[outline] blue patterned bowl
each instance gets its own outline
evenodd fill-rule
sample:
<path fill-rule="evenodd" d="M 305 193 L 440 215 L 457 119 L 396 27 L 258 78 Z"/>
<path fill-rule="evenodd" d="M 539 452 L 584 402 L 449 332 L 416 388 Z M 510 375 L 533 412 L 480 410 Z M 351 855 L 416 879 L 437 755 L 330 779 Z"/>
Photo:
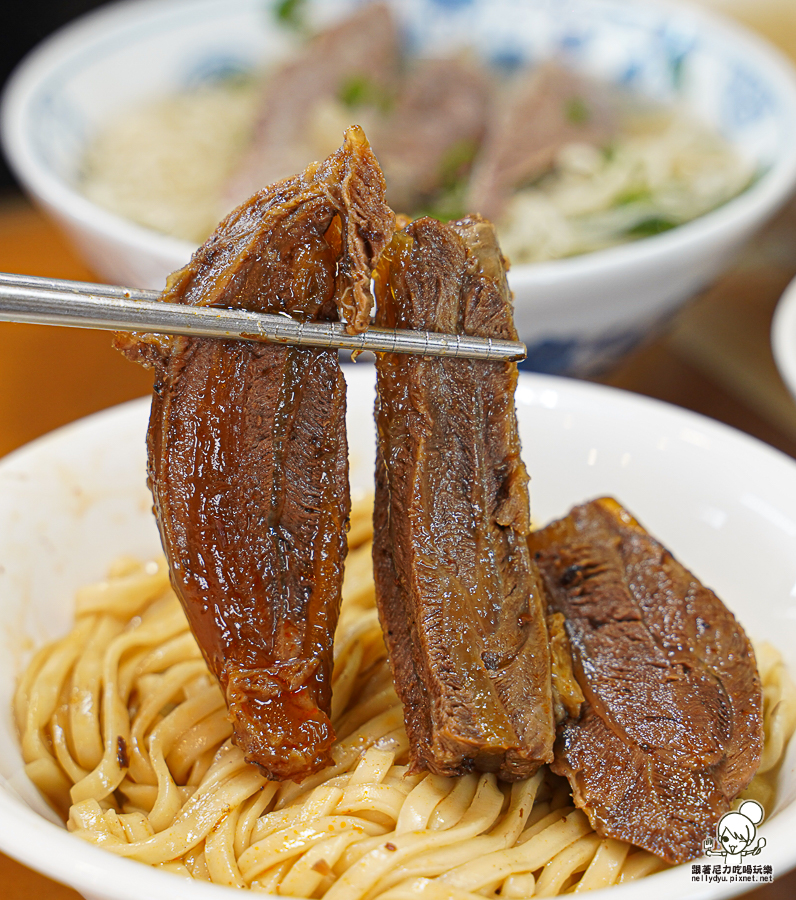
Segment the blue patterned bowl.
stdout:
<path fill-rule="evenodd" d="M 509 277 L 516 297 L 516 326 L 528 346 L 527 369 L 583 377 L 609 368 L 726 268 L 746 240 L 788 199 L 796 183 L 796 75 L 788 62 L 762 41 L 734 24 L 683 4 L 609 0 L 394 0 L 393 5 L 418 53 L 432 53 L 465 44 L 504 69 L 557 55 L 577 70 L 626 86 L 657 100 L 676 100 L 717 129 L 756 164 L 760 175 L 749 189 L 722 207 L 674 230 L 626 245 L 568 259 L 513 267 Z M 82 150 L 89 135 L 113 112 L 147 97 L 174 91 L 229 71 L 244 70 L 288 52 L 292 39 L 269 18 L 264 0 L 128 0 L 83 17 L 48 40 L 29 56 L 8 85 L 2 109 L 2 140 L 11 165 L 29 192 L 61 223 L 95 272 L 112 282 L 160 288 L 167 274 L 187 261 L 193 246 L 133 224 L 89 202 L 76 188 Z M 313 0 L 309 11 L 320 21 L 333 18 L 352 6 L 352 0 Z"/>

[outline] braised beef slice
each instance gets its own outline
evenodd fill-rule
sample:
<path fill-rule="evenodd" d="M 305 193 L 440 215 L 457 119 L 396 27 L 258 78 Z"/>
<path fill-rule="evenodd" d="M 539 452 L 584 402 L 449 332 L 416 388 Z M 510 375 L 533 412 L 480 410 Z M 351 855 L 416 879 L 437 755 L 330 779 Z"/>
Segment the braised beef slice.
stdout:
<path fill-rule="evenodd" d="M 429 204 L 438 191 L 453 192 L 459 183 L 464 183 L 483 136 L 493 92 L 491 79 L 485 68 L 472 58 L 454 57 L 415 61 L 407 74 L 393 107 L 371 132 L 373 145 L 385 174 L 388 200 L 393 208 L 405 213 L 413 213 Z"/>
<path fill-rule="evenodd" d="M 377 601 L 399 696 L 403 703 L 414 768 L 452 776 L 473 770 L 494 771 L 509 781 L 527 776 L 552 757 L 553 728 L 547 636 L 535 569 L 528 553 L 529 505 L 526 470 L 521 460 L 514 401 L 516 365 L 383 354 L 377 361 L 378 392 L 376 410 L 378 437 L 373 551 Z M 377 321 L 380 325 L 516 339 L 504 265 L 491 224 L 475 217 L 447 225 L 424 217 L 396 234 L 376 271 Z"/>
<path fill-rule="evenodd" d="M 474 165 L 467 198 L 467 208 L 491 219 L 499 220 L 513 191 L 530 184 L 551 168 L 560 149 L 569 142 L 603 143 L 615 132 L 616 112 L 604 88 L 554 63 L 525 70 L 495 105 L 489 120 L 484 141 Z"/>
<path fill-rule="evenodd" d="M 553 770 L 569 779 L 576 804 L 585 810 L 597 832 L 630 842 L 675 863 L 701 854 L 703 841 L 739 791 L 747 785 L 759 765 L 763 737 L 761 690 L 753 650 L 740 625 L 717 597 L 682 566 L 615 501 L 605 498 L 573 508 L 569 516 L 531 535 L 529 544 L 542 575 L 550 613 L 564 615 L 575 675 L 585 699 L 578 712 L 571 709 L 558 729 Z"/>
<path fill-rule="evenodd" d="M 118 343 L 130 356 L 155 367 L 156 379 L 148 435 L 148 477 L 172 582 L 207 661 L 225 690 L 236 743 L 271 779 L 300 778 L 325 765 L 334 735 L 329 719 L 333 637 L 339 607 L 350 503 L 345 425 L 345 387 L 335 351 L 235 341 L 144 336 L 121 336 Z M 304 320 L 335 319 L 341 306 L 353 324 L 368 320 L 370 270 L 392 231 L 393 215 L 384 204 L 384 181 L 362 132 L 351 128 L 341 149 L 324 163 L 261 192 L 229 216 L 185 268 L 171 276 L 163 300 L 194 305 L 227 306 L 288 314 Z"/>
<path fill-rule="evenodd" d="M 335 104 L 348 93 L 372 93 L 389 97 L 397 81 L 400 59 L 400 35 L 389 7 L 382 2 L 364 4 L 350 15 L 314 36 L 293 53 L 288 62 L 278 68 L 264 85 L 251 140 L 244 157 L 226 185 L 225 200 L 229 206 L 239 203 L 263 186 L 284 178 L 320 155 L 316 150 L 313 132 L 318 111 L 325 105 Z M 365 124 L 358 111 L 351 119 Z"/>

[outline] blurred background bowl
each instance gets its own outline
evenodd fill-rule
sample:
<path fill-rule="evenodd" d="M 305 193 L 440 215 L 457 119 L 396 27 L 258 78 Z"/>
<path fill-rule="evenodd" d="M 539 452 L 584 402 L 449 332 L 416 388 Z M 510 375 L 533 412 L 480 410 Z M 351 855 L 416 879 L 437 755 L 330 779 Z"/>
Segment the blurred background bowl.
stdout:
<path fill-rule="evenodd" d="M 784 292 L 776 307 L 772 322 L 771 333 L 771 343 L 774 359 L 781 378 L 785 383 L 794 400 L 796 400 L 796 279 L 794 279 Z"/>
<path fill-rule="evenodd" d="M 580 72 L 621 85 L 657 101 L 679 101 L 698 118 L 716 129 L 753 163 L 760 175 L 745 192 L 712 212 L 666 233 L 578 257 L 513 267 L 510 274 L 518 331 L 530 350 L 524 368 L 585 377 L 607 370 L 658 328 L 729 265 L 743 244 L 788 200 L 796 184 L 796 81 L 791 65 L 764 41 L 715 15 L 681 4 L 619 0 L 570 0 L 564 5 L 535 0 L 413 0 L 393 4 L 419 53 L 432 55 L 466 43 L 488 60 L 538 61 L 555 55 Z M 130 0 L 101 8 L 59 31 L 30 54 L 7 85 L 2 112 L 2 140 L 11 166 L 24 188 L 61 224 L 95 273 L 110 282 L 162 289 L 166 275 L 186 262 L 194 248 L 190 243 L 149 230 L 97 206 L 79 192 L 80 163 L 88 140 L 111 116 L 146 99 L 174 93 L 229 71 L 253 70 L 290 52 L 291 38 L 269 16 L 262 0 Z M 349 0 L 310 3 L 310 10 L 329 20 L 355 5 Z"/>

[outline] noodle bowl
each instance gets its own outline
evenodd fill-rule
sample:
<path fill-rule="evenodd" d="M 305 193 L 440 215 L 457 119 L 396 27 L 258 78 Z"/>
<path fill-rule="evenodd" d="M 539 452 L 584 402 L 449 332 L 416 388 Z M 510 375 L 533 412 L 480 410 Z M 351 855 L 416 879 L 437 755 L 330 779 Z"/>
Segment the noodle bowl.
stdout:
<path fill-rule="evenodd" d="M 717 208 L 747 188 L 756 174 L 754 165 L 718 134 L 677 106 L 658 108 L 648 101 L 623 97 L 619 107 L 624 110 L 609 141 L 602 145 L 571 143 L 562 146 L 550 170 L 532 186 L 517 191 L 496 223 L 502 248 L 514 265 L 558 259 L 602 249 L 666 231 Z M 253 77 L 249 83 L 225 82 L 143 104 L 116 115 L 90 143 L 82 167 L 81 189 L 97 204 L 138 224 L 187 241 L 204 242 L 226 211 L 223 188 L 242 156 L 256 113 L 257 86 Z M 302 165 L 332 152 L 354 113 L 340 106 L 312 147 L 315 156 L 296 162 Z M 436 212 L 443 219 L 464 215 L 462 209 Z M 608 86 L 600 85 L 600 91 L 610 97 Z M 420 215 L 423 210 L 396 210 Z"/>
<path fill-rule="evenodd" d="M 95 897 L 173 897 L 176 883 L 158 871 L 107 851 L 137 856 L 145 844 L 150 865 L 225 878 L 267 888 L 272 877 L 306 891 L 305 875 L 318 884 L 347 865 L 346 896 L 368 896 L 376 886 L 391 897 L 406 896 L 406 882 L 437 897 L 434 869 L 419 869 L 418 857 L 450 874 L 445 896 L 489 889 L 501 876 L 504 896 L 526 896 L 530 882 L 519 866 L 535 865 L 537 891 L 564 887 L 572 871 L 582 879 L 600 846 L 603 850 L 589 877 L 602 879 L 642 873 L 655 859 L 593 836 L 582 814 L 567 808 L 569 790 L 545 773 L 520 786 L 500 786 L 489 777 L 468 776 L 455 786 L 434 777 L 404 777 L 405 745 L 400 714 L 387 677 L 370 592 L 365 526 L 355 531 L 338 646 L 335 717 L 340 737 L 333 771 L 299 786 L 268 786 L 224 743 L 229 732 L 219 692 L 210 680 L 160 567 L 118 558 L 125 551 L 142 560 L 154 557 L 158 543 L 144 481 L 145 404 L 115 410 L 47 439 L 0 465 L 4 627 L 19 650 L 6 664 L 6 708 L 10 708 L 12 682 L 23 670 L 22 636 L 57 640 L 63 673 L 81 656 L 80 696 L 101 695 L 102 672 L 131 700 L 135 713 L 126 727 L 126 703 L 111 709 L 113 723 L 104 728 L 79 703 L 64 720 L 57 689 L 50 696 L 51 711 L 30 712 L 28 691 L 18 710 L 24 720 L 59 719 L 49 758 L 65 762 L 79 788 L 71 824 L 93 835 L 98 847 L 41 820 L 30 808 L 44 809 L 23 771 L 13 730 L 7 727 L 0 770 L 27 802 L 0 791 L 0 846 L 7 852 Z M 753 636 L 775 643 L 793 667 L 789 624 L 777 611 L 786 609 L 795 539 L 787 523 L 790 504 L 796 509 L 796 474 L 792 461 L 699 417 L 593 386 L 523 376 L 517 400 L 525 455 L 534 474 L 535 517 L 539 522 L 608 487 L 638 511 L 682 559 L 723 595 Z M 361 493 L 371 479 L 372 374 L 365 366 L 347 368 L 354 491 Z M 759 860 L 780 875 L 791 862 L 794 809 L 786 806 L 792 777 L 789 755 L 761 831 L 769 841 Z M 689 896 L 688 866 L 654 874 L 645 882 L 643 897 Z M 734 528 L 721 532 L 707 512 L 724 508 Z M 179 889 L 188 897 L 201 897 L 211 887 L 195 881 Z M 69 641 L 72 591 L 77 594 L 77 640 Z M 187 830 L 205 829 L 201 841 L 184 850 Z M 284 846 L 289 836 L 307 843 L 300 856 Z M 107 798 L 128 791 L 118 811 L 108 812 Z M 36 725 L 26 740 L 26 754 L 44 734 Z M 33 763 L 45 787 L 49 763 Z M 677 490 L 678 509 L 660 498 Z M 96 586 L 114 558 L 106 587 Z M 448 840 L 462 829 L 470 844 Z M 45 662 L 41 655 L 30 670 L 35 677 Z M 175 826 L 174 815 L 187 802 L 188 809 Z M 205 803 L 204 826 L 193 817 Z M 636 427 L 630 436 L 622 423 L 630 418 Z M 744 487 L 737 486 L 738 471 L 746 472 Z M 165 645 L 171 658 L 152 650 Z M 539 844 L 558 841 L 543 853 Z M 654 486 L 648 474 L 661 472 Z"/>
<path fill-rule="evenodd" d="M 65 638 L 42 649 L 21 678 L 14 702 L 27 773 L 57 809 L 67 813 L 69 830 L 117 854 L 194 878 L 290 896 L 354 900 L 369 898 L 451 897 L 555 895 L 571 887 L 587 891 L 629 881 L 666 867 L 653 854 L 595 834 L 583 812 L 573 807 L 568 784 L 543 767 L 534 777 L 510 786 L 499 784 L 491 773 L 453 778 L 409 774 L 403 712 L 394 689 L 375 606 L 369 534 L 372 500 L 353 509 L 351 546 L 335 647 L 332 718 L 338 737 L 331 766 L 299 784 L 268 782 L 230 741 L 231 730 L 221 690 L 204 665 L 168 579 L 164 562 L 144 566 L 123 558 L 114 564 L 108 579 L 77 592 L 75 626 Z M 775 649 L 766 644 L 758 650 L 765 698 L 766 752 L 759 771 L 746 793 L 770 808 L 775 790 L 765 776 L 775 770 L 796 724 L 796 692 Z"/>
<path fill-rule="evenodd" d="M 590 374 L 606 368 L 724 270 L 746 240 L 787 200 L 796 184 L 796 80 L 791 67 L 751 35 L 686 4 L 653 0 L 634 4 L 621 0 L 470 0 L 466 3 L 396 2 L 423 54 L 450 55 L 456 43 L 474 44 L 486 59 L 547 60 L 568 34 L 567 57 L 583 73 L 617 84 L 632 75 L 638 93 L 663 101 L 671 100 L 672 73 L 684 74 L 678 95 L 689 115 L 721 132 L 760 177 L 742 194 L 711 213 L 656 237 L 575 257 L 526 265 L 515 259 L 509 277 L 516 299 L 515 324 L 530 351 L 529 368 L 564 374 Z M 253 69 L 264 60 L 281 58 L 287 51 L 284 37 L 263 14 L 263 0 L 157 0 L 108 6 L 76 22 L 38 48 L 9 81 L 3 104 L 2 134 L 5 152 L 20 182 L 57 218 L 96 273 L 109 283 L 161 289 L 167 275 L 187 262 L 195 245 L 146 229 L 89 201 L 78 188 L 87 138 L 100 130 L 119 111 L 180 92 L 212 72 Z M 314 0 L 310 5 L 330 18 L 350 7 L 352 0 Z"/>

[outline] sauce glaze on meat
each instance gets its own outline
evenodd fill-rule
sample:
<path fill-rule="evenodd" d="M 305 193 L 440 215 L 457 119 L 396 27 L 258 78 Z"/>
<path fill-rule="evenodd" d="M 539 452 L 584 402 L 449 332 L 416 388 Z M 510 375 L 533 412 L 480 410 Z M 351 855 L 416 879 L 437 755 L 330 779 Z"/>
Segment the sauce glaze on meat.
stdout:
<path fill-rule="evenodd" d="M 753 650 L 741 626 L 718 598 L 681 565 L 614 500 L 604 498 L 574 508 L 568 516 L 531 535 L 529 544 L 542 574 L 550 613 L 563 616 L 580 699 L 562 698 L 566 711 L 559 725 L 553 770 L 569 779 L 576 804 L 586 812 L 598 833 L 633 843 L 675 863 L 701 855 L 703 840 L 736 796 L 749 783 L 759 765 L 763 738 L 761 688 Z"/>
<path fill-rule="evenodd" d="M 548 642 L 537 576 L 528 551 L 529 505 L 526 470 L 521 460 L 514 400 L 516 365 L 384 354 L 377 361 L 378 395 L 376 410 L 378 440 L 373 552 L 377 602 L 409 735 L 414 769 L 450 775 L 476 770 L 493 771 L 509 781 L 525 777 L 552 758 L 553 730 Z M 448 225 L 424 217 L 396 234 L 376 271 L 378 325 L 516 339 L 503 260 L 491 224 L 476 216 Z"/>
<path fill-rule="evenodd" d="M 336 352 L 240 341 L 144 336 L 120 337 L 119 344 L 128 355 L 155 369 L 155 386 L 148 435 L 148 476 L 172 581 L 208 663 L 225 690 L 236 743 L 272 779 L 299 779 L 325 765 L 334 736 L 330 720 L 332 643 L 339 607 L 350 503 L 345 415 L 345 387 Z M 340 309 L 353 330 L 362 330 L 370 319 L 370 270 L 393 232 L 394 216 L 384 202 L 384 180 L 361 129 L 350 128 L 343 147 L 322 164 L 264 190 L 228 216 L 186 267 L 171 276 L 162 300 L 192 305 L 236 307 L 272 313 L 283 312 L 302 320 L 335 320 Z"/>

